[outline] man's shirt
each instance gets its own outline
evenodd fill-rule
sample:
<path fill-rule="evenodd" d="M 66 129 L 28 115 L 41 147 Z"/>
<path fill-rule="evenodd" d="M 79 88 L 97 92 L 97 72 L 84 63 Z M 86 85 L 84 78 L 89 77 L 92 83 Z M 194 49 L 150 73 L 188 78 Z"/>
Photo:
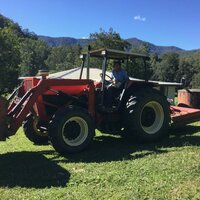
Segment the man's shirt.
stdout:
<path fill-rule="evenodd" d="M 113 70 L 111 76 L 112 79 L 120 82 L 124 82 L 124 81 L 128 80 L 128 76 L 126 71 L 123 69 L 119 70 L 120 71 Z"/>

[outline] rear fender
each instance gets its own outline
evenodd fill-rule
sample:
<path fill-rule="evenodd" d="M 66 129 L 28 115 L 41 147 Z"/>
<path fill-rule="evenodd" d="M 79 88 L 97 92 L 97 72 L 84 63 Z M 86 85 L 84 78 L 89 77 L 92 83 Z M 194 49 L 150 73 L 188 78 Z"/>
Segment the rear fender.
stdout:
<path fill-rule="evenodd" d="M 142 91 L 141 90 L 149 88 L 149 89 L 154 88 L 158 85 L 155 83 L 153 83 L 145 81 L 129 81 L 126 88 L 123 90 L 120 98 L 120 103 L 119 108 L 120 110 L 123 109 L 126 103 L 130 96 L 131 95 L 138 91 Z"/>

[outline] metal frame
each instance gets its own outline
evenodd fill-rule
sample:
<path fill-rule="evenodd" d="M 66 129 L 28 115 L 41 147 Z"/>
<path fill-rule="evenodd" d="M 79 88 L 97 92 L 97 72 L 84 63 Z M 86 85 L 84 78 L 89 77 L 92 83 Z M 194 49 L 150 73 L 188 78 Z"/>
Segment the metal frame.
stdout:
<path fill-rule="evenodd" d="M 147 72 L 146 65 L 146 60 L 150 59 L 149 56 L 145 55 L 146 54 L 141 54 L 126 52 L 118 50 L 108 49 L 103 48 L 98 50 L 93 51 L 92 52 L 90 47 L 88 47 L 88 51 L 87 52 L 82 54 L 81 56 L 82 60 L 81 71 L 80 76 L 80 80 L 82 77 L 83 69 L 85 65 L 85 61 L 87 64 L 86 63 L 87 70 L 87 74 L 86 76 L 88 80 L 90 77 L 89 71 L 90 67 L 90 57 L 103 58 L 102 70 L 102 74 L 104 74 L 104 69 L 105 71 L 107 67 L 104 67 L 104 63 L 106 66 L 107 62 L 107 61 L 104 60 L 113 59 L 122 60 L 126 60 L 128 67 L 128 62 L 129 58 L 139 58 L 143 59 L 145 69 L 145 73 Z M 103 81 L 105 78 L 106 77 L 103 77 Z M 144 79 L 147 81 L 147 78 Z M 146 75 L 145 76 L 146 78 Z"/>
<path fill-rule="evenodd" d="M 92 52 L 90 47 L 89 45 L 87 53 L 85 53 L 81 55 L 82 61 L 80 77 L 81 80 L 82 76 L 83 70 L 85 64 L 84 64 L 86 61 L 87 70 L 87 72 L 86 76 L 88 80 L 90 77 L 90 70 L 89 72 L 90 66 L 90 57 L 103 58 L 102 67 L 102 83 L 101 90 L 102 92 L 101 105 L 104 105 L 105 93 L 105 78 L 107 67 L 107 63 L 108 59 L 126 60 L 127 67 L 129 62 L 128 62 L 130 58 L 140 58 L 143 60 L 144 64 L 144 68 L 145 68 L 144 72 L 145 82 L 147 82 L 148 81 L 146 73 L 147 73 L 147 69 L 146 62 L 149 58 L 149 56 L 142 54 L 126 52 L 118 50 L 108 49 L 103 48 L 98 50 L 93 51 Z"/>

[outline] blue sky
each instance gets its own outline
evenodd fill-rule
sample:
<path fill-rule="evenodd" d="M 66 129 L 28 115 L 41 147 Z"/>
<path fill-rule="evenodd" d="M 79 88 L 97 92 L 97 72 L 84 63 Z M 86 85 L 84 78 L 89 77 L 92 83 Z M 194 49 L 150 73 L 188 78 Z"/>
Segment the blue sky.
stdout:
<path fill-rule="evenodd" d="M 99 32 L 99 29 L 102 28 L 107 31 L 111 27 L 125 39 L 135 37 L 158 45 L 169 46 L 177 46 L 188 50 L 200 48 L 200 0 L 111 0 L 29 0 L 0 0 L 0 13 L 20 24 L 23 28 L 27 28 L 37 34 L 56 37 L 61 36 L 80 38 L 88 37 L 90 33 Z"/>

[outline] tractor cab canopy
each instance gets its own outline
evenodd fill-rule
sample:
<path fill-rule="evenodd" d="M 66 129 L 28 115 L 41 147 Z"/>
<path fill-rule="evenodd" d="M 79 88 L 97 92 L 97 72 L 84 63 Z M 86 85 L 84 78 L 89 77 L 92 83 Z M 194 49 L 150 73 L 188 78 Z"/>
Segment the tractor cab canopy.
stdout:
<path fill-rule="evenodd" d="M 100 49 L 92 51 L 89 51 L 90 58 L 91 57 L 97 57 L 102 58 L 107 57 L 108 59 L 125 60 L 129 58 L 142 58 L 146 59 L 150 58 L 148 56 L 143 54 L 133 53 L 117 50 L 111 49 L 107 49 L 103 48 L 105 49 Z M 86 53 L 85 55 L 87 55 Z"/>
<path fill-rule="evenodd" d="M 82 63 L 80 75 L 80 80 L 82 77 L 83 69 L 86 64 L 87 69 L 86 78 L 89 79 L 90 79 L 90 58 L 94 57 L 95 58 L 99 58 L 103 60 L 102 67 L 102 89 L 104 88 L 105 84 L 105 79 L 108 63 L 107 61 L 111 59 L 111 60 L 126 61 L 126 66 L 128 66 L 128 63 L 129 59 L 141 58 L 143 60 L 144 64 L 144 77 L 148 77 L 146 75 L 146 60 L 150 59 L 148 58 L 150 57 L 144 54 L 133 53 L 117 50 L 112 49 L 108 49 L 104 48 L 92 51 L 91 52 L 89 47 L 87 53 L 83 53 L 80 57 L 82 59 Z M 145 81 L 147 81 L 147 78 L 145 78 Z"/>
<path fill-rule="evenodd" d="M 108 62 L 107 61 L 111 59 L 112 60 L 126 61 L 126 65 L 128 68 L 128 63 L 129 59 L 133 59 L 140 58 L 143 60 L 144 64 L 144 73 L 145 81 L 147 81 L 147 78 L 146 62 L 149 58 L 150 57 L 144 54 L 134 53 L 111 49 L 105 49 L 105 48 L 92 51 L 90 51 L 90 47 L 88 47 L 88 51 L 80 56 L 81 59 L 82 57 L 82 64 L 81 68 L 80 79 L 82 78 L 83 69 L 86 63 L 87 69 L 86 78 L 89 79 L 90 79 L 90 58 L 95 57 L 93 58 L 98 58 L 103 59 L 102 68 L 102 91 L 105 85 L 105 79 Z"/>

